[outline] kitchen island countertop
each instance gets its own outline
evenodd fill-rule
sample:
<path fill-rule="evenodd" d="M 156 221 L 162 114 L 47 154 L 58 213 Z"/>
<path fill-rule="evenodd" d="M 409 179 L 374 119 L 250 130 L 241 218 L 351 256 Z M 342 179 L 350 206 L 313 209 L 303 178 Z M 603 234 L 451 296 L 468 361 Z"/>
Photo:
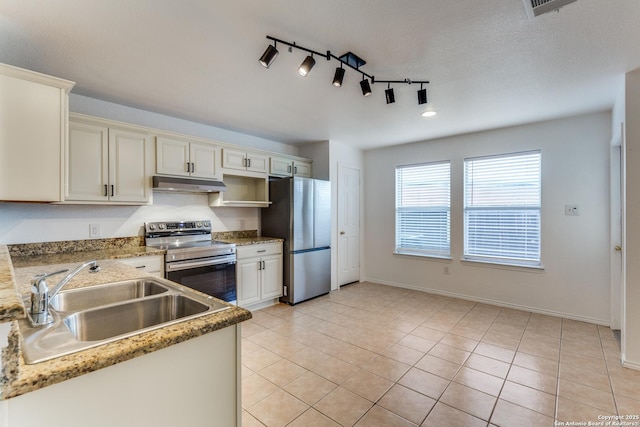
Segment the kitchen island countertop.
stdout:
<path fill-rule="evenodd" d="M 230 305 L 230 309 L 189 320 L 54 359 L 31 365 L 25 363 L 20 346 L 20 334 L 17 319 L 23 318 L 26 313 L 20 297 L 29 294 L 31 277 L 36 274 L 67 268 L 74 268 L 78 263 L 97 258 L 102 269 L 98 274 L 89 274 L 86 270 L 77 275 L 64 288 L 69 289 L 116 281 L 147 277 L 145 273 L 117 261 L 118 258 L 127 258 L 136 256 L 159 255 L 163 253 L 142 246 L 137 250 L 118 251 L 112 254 L 101 251 L 80 252 L 56 255 L 52 254 L 29 257 L 18 257 L 17 265 L 12 265 L 6 246 L 0 245 L 0 314 L 11 312 L 11 316 L 4 321 L 13 320 L 8 338 L 8 346 L 2 349 L 2 372 L 0 376 L 0 399 L 8 399 L 100 369 L 230 326 L 251 318 L 251 312 L 236 306 Z M 8 300 L 14 303 L 5 302 L 5 295 L 9 296 Z M 96 256 L 101 252 L 102 256 Z"/>

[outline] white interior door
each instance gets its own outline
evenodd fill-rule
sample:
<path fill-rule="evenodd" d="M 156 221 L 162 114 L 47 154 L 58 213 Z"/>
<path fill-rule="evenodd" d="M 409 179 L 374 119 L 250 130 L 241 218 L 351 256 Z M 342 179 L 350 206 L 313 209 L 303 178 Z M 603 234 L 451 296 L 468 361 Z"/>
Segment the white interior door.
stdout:
<path fill-rule="evenodd" d="M 355 168 L 339 164 L 338 169 L 337 199 L 338 225 L 338 250 L 337 254 L 338 264 L 338 286 L 358 281 L 360 280 L 360 170 Z"/>
<path fill-rule="evenodd" d="M 622 152 L 620 141 L 614 141 L 611 151 L 610 169 L 611 177 L 610 181 L 611 187 L 611 210 L 610 214 L 611 222 L 611 318 L 611 329 L 620 330 L 622 326 L 623 299 L 623 262 L 622 251 L 624 247 L 623 242 L 623 219 L 622 214 L 624 205 L 624 201 L 622 179 Z"/>

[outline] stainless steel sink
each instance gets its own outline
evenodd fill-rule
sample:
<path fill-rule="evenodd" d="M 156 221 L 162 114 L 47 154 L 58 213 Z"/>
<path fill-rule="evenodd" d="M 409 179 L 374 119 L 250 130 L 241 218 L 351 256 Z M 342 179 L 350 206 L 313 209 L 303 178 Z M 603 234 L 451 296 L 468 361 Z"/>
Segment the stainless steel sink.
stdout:
<path fill-rule="evenodd" d="M 143 299 L 75 313 L 65 318 L 64 323 L 77 341 L 98 341 L 125 334 L 205 312 L 209 306 L 182 295 L 167 295 L 162 297 Z"/>
<path fill-rule="evenodd" d="M 57 311 L 70 312 L 93 308 L 113 303 L 135 299 L 167 292 L 169 290 L 167 287 L 149 279 L 143 279 L 112 283 L 64 291 L 57 294 L 50 300 L 51 307 Z"/>
<path fill-rule="evenodd" d="M 32 364 L 69 354 L 205 315 L 229 309 L 231 305 L 168 280 L 155 278 L 142 279 L 117 282 L 64 291 L 59 292 L 51 303 L 50 313 L 54 321 L 47 326 L 33 327 L 26 318 L 18 322 L 22 340 L 22 349 L 26 363 Z"/>

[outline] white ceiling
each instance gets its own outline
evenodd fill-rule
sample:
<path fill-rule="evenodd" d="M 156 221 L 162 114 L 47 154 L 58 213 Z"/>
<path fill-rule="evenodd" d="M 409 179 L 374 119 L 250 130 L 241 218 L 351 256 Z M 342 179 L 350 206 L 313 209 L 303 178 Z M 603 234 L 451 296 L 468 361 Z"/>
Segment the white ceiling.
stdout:
<path fill-rule="evenodd" d="M 0 0 L 0 62 L 6 63 L 75 81 L 74 93 L 292 144 L 334 140 L 364 149 L 555 118 L 612 108 L 625 73 L 640 66 L 640 0 L 580 0 L 555 12 L 529 20 L 522 0 L 269 0 Z M 417 85 L 395 85 L 396 104 L 385 104 L 383 84 L 372 85 L 373 96 L 362 97 L 358 83 L 361 75 L 348 69 L 342 89 L 330 85 L 338 62 L 316 57 L 317 64 L 306 79 L 295 71 L 306 55 L 297 49 L 290 53 L 279 44 L 280 55 L 268 70 L 257 62 L 268 43 L 266 34 L 319 51 L 331 50 L 337 56 L 351 50 L 368 62 L 361 69 L 379 79 L 428 79 L 429 104 L 417 105 Z M 420 117 L 426 106 L 439 114 L 432 118 Z"/>

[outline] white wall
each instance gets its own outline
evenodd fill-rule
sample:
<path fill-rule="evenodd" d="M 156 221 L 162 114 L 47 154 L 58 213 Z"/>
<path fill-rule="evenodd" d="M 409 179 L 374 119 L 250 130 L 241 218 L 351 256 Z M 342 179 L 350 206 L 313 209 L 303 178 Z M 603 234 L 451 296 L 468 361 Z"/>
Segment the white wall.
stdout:
<path fill-rule="evenodd" d="M 208 206 L 208 196 L 200 194 L 166 193 L 154 193 L 154 202 L 152 206 L 102 206 L 34 204 L 16 203 L 0 203 L 0 244 L 8 244 L 89 239 L 89 224 L 99 224 L 101 229 L 101 238 L 128 237 L 144 234 L 142 228 L 144 221 L 185 220 L 210 219 L 214 231 L 247 230 L 259 230 L 259 208 L 232 208 L 222 207 L 212 208 Z"/>
<path fill-rule="evenodd" d="M 609 145 L 611 137 L 611 112 L 594 114 L 386 148 L 365 152 L 364 229 L 365 272 L 367 280 L 429 291 L 605 324 L 610 322 L 609 289 Z M 542 271 L 520 268 L 502 268 L 460 262 L 463 252 L 463 158 L 513 152 L 542 149 Z M 446 262 L 426 258 L 394 255 L 394 174 L 396 165 L 435 161 L 452 160 L 451 242 L 452 261 Z M 564 204 L 579 204 L 580 216 L 564 216 Z M 444 275 L 444 266 L 449 267 L 450 274 Z"/>
<path fill-rule="evenodd" d="M 108 102 L 71 93 L 69 101 L 69 108 L 70 112 L 80 113 L 142 126 L 175 132 L 187 135 L 211 139 L 216 141 L 233 144 L 238 144 L 263 150 L 292 155 L 298 155 L 297 147 L 245 134 L 172 117 Z"/>
<path fill-rule="evenodd" d="M 640 69 L 626 74 L 626 94 L 625 99 L 626 107 L 625 136 L 626 150 L 626 201 L 625 224 L 625 242 L 624 251 L 626 272 L 624 297 L 625 305 L 625 317 L 623 329 L 622 358 L 625 365 L 640 370 L 640 309 L 640 264 L 638 260 L 640 256 L 640 205 L 640 120 Z"/>

